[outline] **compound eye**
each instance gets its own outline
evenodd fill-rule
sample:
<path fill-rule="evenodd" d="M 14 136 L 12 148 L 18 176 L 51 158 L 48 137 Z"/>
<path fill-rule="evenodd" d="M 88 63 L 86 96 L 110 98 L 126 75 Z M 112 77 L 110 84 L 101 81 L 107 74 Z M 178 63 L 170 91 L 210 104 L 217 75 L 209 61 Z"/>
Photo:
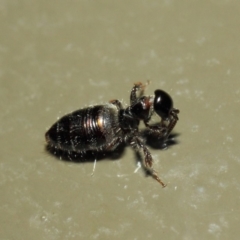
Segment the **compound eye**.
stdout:
<path fill-rule="evenodd" d="M 173 103 L 172 99 L 169 94 L 162 90 L 155 90 L 154 107 L 155 112 L 160 116 L 163 120 L 168 118 L 169 117 L 169 113 L 170 111 L 173 107 Z"/>

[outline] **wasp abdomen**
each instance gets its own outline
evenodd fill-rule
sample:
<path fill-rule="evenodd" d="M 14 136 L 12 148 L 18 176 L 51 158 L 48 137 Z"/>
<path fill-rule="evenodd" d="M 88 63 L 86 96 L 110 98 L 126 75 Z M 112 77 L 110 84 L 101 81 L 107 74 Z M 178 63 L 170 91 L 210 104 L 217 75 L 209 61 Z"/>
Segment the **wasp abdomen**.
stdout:
<path fill-rule="evenodd" d="M 79 110 L 72 113 L 64 116 L 51 127 L 46 134 L 46 138 L 49 144 L 53 146 L 63 150 L 80 151 L 95 150 L 100 148 L 108 143 L 108 140 L 114 138 L 114 131 L 118 119 L 117 118 L 115 106 L 110 104 L 108 105 L 100 105 Z"/>

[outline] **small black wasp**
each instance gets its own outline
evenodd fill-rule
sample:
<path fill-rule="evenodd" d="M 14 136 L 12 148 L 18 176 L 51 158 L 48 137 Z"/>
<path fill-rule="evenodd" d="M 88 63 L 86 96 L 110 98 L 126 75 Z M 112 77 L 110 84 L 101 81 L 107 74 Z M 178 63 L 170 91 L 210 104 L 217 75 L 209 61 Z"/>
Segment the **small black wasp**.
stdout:
<path fill-rule="evenodd" d="M 135 151 L 142 151 L 144 155 L 144 168 L 164 187 L 165 185 L 158 176 L 156 172 L 152 167 L 152 156 L 145 144 L 144 140 L 140 134 L 139 129 L 140 121 L 143 121 L 147 129 L 164 142 L 168 139 L 169 134 L 177 123 L 179 110 L 174 108 L 172 99 L 169 94 L 162 90 L 156 89 L 153 96 L 143 96 L 145 85 L 140 82 L 133 85 L 130 95 L 130 106 L 124 108 L 119 100 L 113 100 L 104 105 L 98 105 L 81 109 L 66 115 L 59 119 L 45 134 L 46 140 L 49 146 L 65 151 L 71 151 L 79 153 L 84 153 L 88 151 L 112 151 L 123 142 L 133 147 Z M 156 124 L 149 124 L 154 111 L 161 118 L 160 122 Z M 136 95 L 139 90 L 140 92 L 139 96 Z"/>

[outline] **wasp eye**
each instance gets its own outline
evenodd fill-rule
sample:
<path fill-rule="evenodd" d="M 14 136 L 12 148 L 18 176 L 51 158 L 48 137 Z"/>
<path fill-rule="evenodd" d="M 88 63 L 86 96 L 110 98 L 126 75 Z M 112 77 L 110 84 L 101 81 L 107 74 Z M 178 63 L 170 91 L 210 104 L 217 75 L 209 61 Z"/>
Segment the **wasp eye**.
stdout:
<path fill-rule="evenodd" d="M 167 119 L 169 117 L 169 113 L 170 111 L 173 107 L 173 103 L 172 99 L 169 94 L 162 90 L 155 90 L 154 107 L 155 112 L 163 119 Z"/>

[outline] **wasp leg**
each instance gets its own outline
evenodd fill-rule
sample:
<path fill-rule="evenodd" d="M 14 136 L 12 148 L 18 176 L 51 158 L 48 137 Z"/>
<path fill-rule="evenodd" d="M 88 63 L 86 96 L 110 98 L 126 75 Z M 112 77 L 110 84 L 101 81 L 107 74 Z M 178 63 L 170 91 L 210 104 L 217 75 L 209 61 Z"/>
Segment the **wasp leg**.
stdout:
<path fill-rule="evenodd" d="M 164 126 L 166 125 L 160 123 L 160 125 L 149 125 L 148 123 L 144 122 L 146 127 L 147 127 L 151 134 L 157 135 L 159 139 L 160 138 L 164 138 L 168 133 L 168 126 Z"/>
<path fill-rule="evenodd" d="M 117 137 L 115 138 L 108 144 L 106 146 L 103 150 L 108 151 L 112 151 L 120 145 L 123 141 L 124 140 L 120 137 Z"/>
<path fill-rule="evenodd" d="M 138 82 L 136 83 L 135 83 L 133 88 L 131 89 L 130 98 L 130 103 L 131 105 L 135 103 L 139 97 L 141 97 L 143 95 L 145 87 L 150 83 L 148 82 L 145 84 L 140 83 L 142 82 Z M 140 89 L 140 93 L 138 98 L 137 96 L 137 91 L 139 91 Z"/>
<path fill-rule="evenodd" d="M 168 123 L 167 130 L 166 139 L 167 139 L 169 135 L 175 126 L 178 120 L 179 120 L 178 115 L 179 112 L 181 112 L 177 109 L 175 109 L 173 108 L 170 112 L 171 119 L 169 125 Z"/>
<path fill-rule="evenodd" d="M 147 121 L 144 122 L 145 126 L 149 129 L 151 133 L 157 135 L 159 139 L 160 138 L 163 138 L 164 141 L 167 140 L 167 139 L 169 135 L 172 131 L 176 124 L 179 118 L 178 117 L 179 110 L 177 109 L 172 109 L 169 114 L 170 115 L 170 119 L 167 125 L 164 121 L 161 121 L 159 125 L 149 125 Z"/>
<path fill-rule="evenodd" d="M 118 109 L 119 110 L 123 109 L 122 103 L 118 100 L 116 99 L 109 101 L 111 104 L 115 105 Z"/>
<path fill-rule="evenodd" d="M 130 143 L 133 148 L 137 151 L 140 149 L 143 151 L 144 157 L 144 166 L 147 172 L 156 180 L 164 187 L 166 186 L 159 177 L 156 171 L 152 168 L 152 164 L 153 160 L 151 154 L 148 149 L 144 144 L 141 138 L 139 137 L 134 137 Z"/>

